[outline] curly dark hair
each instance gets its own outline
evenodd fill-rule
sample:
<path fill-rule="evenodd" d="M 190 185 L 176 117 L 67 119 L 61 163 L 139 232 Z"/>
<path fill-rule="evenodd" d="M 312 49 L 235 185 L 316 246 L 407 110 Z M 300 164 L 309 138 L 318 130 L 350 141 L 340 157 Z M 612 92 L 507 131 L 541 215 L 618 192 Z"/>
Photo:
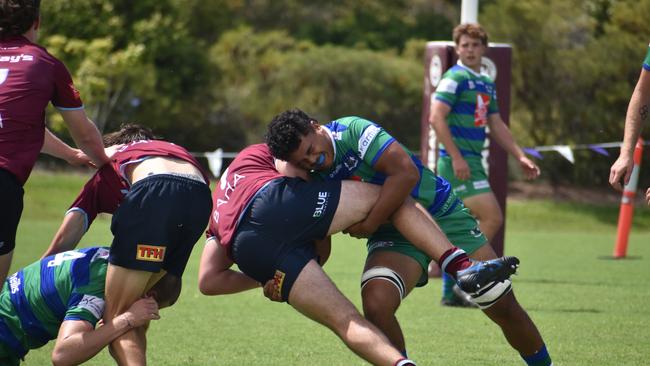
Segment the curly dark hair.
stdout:
<path fill-rule="evenodd" d="M 120 130 L 103 135 L 103 142 L 106 147 L 122 144 L 126 144 L 132 142 L 142 140 L 153 140 L 158 139 L 151 130 L 147 127 L 135 124 L 126 123 L 120 126 Z"/>
<path fill-rule="evenodd" d="M 296 151 L 300 144 L 302 137 L 313 131 L 312 122 L 318 122 L 300 109 L 292 109 L 284 112 L 274 117 L 268 126 L 265 141 L 274 157 L 285 161 L 289 159 L 289 155 Z"/>
<path fill-rule="evenodd" d="M 0 39 L 5 39 L 21 35 L 28 31 L 39 17 L 40 0 L 0 0 Z"/>

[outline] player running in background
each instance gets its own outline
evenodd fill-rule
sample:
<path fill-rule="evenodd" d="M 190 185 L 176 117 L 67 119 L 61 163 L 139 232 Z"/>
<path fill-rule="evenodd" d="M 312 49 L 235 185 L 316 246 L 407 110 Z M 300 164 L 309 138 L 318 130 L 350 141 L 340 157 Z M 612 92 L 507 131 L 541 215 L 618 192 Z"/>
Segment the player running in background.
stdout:
<path fill-rule="evenodd" d="M 99 212 L 113 213 L 111 228 L 114 237 L 110 252 L 109 264 L 106 279 L 106 308 L 103 321 L 108 322 L 127 309 L 167 272 L 181 278 L 194 245 L 207 226 L 212 206 L 207 174 L 189 152 L 180 146 L 161 140 L 156 140 L 149 129 L 136 125 L 125 125 L 119 131 L 106 135 L 103 139 L 112 160 L 95 173 L 86 184 L 66 214 L 62 223 L 45 255 L 50 255 L 74 248 Z M 135 329 L 118 338 L 111 344 L 112 354 L 119 362 L 143 364 L 146 359 L 143 351 L 144 333 Z"/>
<path fill-rule="evenodd" d="M 381 185 L 381 191 L 367 217 L 346 231 L 357 235 L 368 237 L 368 255 L 362 278 L 362 298 L 365 315 L 387 335 L 395 346 L 406 353 L 404 337 L 395 314 L 402 300 L 414 287 L 426 285 L 429 256 L 417 248 L 391 225 L 384 224 L 406 198 L 411 196 L 426 208 L 452 243 L 465 251 L 473 258 L 479 260 L 495 259 L 496 255 L 481 232 L 476 221 L 451 190 L 450 184 L 422 165 L 421 161 L 378 125 L 359 117 L 341 118 L 323 126 L 301 110 L 289 110 L 275 117 L 268 127 L 267 142 L 276 158 L 286 160 L 293 165 L 312 172 L 312 176 L 320 180 L 357 180 Z M 475 300 L 489 317 L 500 326 L 509 343 L 527 360 L 545 360 L 534 365 L 549 365 L 551 362 L 540 334 L 532 321 L 516 300 L 507 280 L 508 290 L 500 297 L 486 299 L 478 294 L 474 294 Z"/>
<path fill-rule="evenodd" d="M 97 167 L 109 161 L 104 152 L 100 134 L 94 124 L 87 118 L 78 92 L 74 87 L 70 74 L 62 62 L 57 59 L 36 43 L 40 26 L 39 0 L 0 0 L 0 201 L 2 208 L 0 215 L 0 283 L 5 279 L 10 267 L 16 240 L 16 232 L 23 208 L 23 188 L 41 151 L 66 160 L 77 165 L 87 163 L 89 157 Z M 45 128 L 45 109 L 50 101 L 58 109 L 74 140 L 88 156 L 77 149 L 72 149 Z"/>
<path fill-rule="evenodd" d="M 9 277 L 3 286 L 0 295 L 0 365 L 18 365 L 29 350 L 39 348 L 51 340 L 57 339 L 52 354 L 52 364 L 57 365 L 79 364 L 88 360 L 98 353 L 115 338 L 131 329 L 138 328 L 152 320 L 160 319 L 159 309 L 173 304 L 180 293 L 180 279 L 168 274 L 152 288 L 147 297 L 139 300 L 118 316 L 96 328 L 104 310 L 104 287 L 109 254 L 108 248 L 93 247 L 60 253 L 47 257 L 26 267 Z"/>
<path fill-rule="evenodd" d="M 636 143 L 641 133 L 644 124 L 647 119 L 650 112 L 650 45 L 649 45 L 639 78 L 629 103 L 625 121 L 624 140 L 620 151 L 620 155 L 611 168 L 609 181 L 612 186 L 619 190 L 623 190 L 623 186 L 629 182 L 634 165 L 633 154 Z M 650 206 L 650 186 L 646 192 L 645 199 Z"/>
<path fill-rule="evenodd" d="M 266 144 L 257 144 L 241 151 L 223 175 L 214 192 L 214 210 L 210 221 L 209 238 L 203 252 L 199 274 L 200 291 L 207 295 L 227 294 L 247 290 L 274 279 L 276 297 L 287 302 L 304 315 L 332 329 L 350 349 L 367 361 L 377 365 L 399 365 L 410 364 L 379 330 L 361 316 L 353 305 L 335 286 L 320 267 L 314 242 L 347 228 L 365 218 L 378 195 L 379 187 L 357 182 L 326 181 L 312 182 L 283 176 L 276 166 L 276 162 Z M 463 251 L 451 245 L 425 210 L 408 199 L 392 217 L 394 224 L 415 243 L 428 250 L 444 270 L 459 276 L 459 283 L 468 288 L 486 288 L 486 284 L 506 280 L 516 268 L 517 259 L 500 260 L 469 267 L 469 260 Z M 229 269 L 236 262 L 242 273 Z M 498 287 L 487 291 L 499 292 Z"/>
<path fill-rule="evenodd" d="M 540 175 L 539 167 L 527 157 L 515 141 L 507 125 L 503 122 L 498 109 L 495 83 L 488 77 L 481 74 L 481 59 L 487 50 L 488 40 L 487 34 L 479 24 L 461 24 L 454 29 L 453 35 L 459 62 L 445 73 L 435 92 L 435 99 L 431 104 L 430 121 L 439 142 L 440 157 L 437 163 L 437 173 L 450 182 L 455 192 L 478 220 L 483 233 L 490 242 L 503 224 L 503 213 L 490 187 L 486 172 L 482 164 L 482 153 L 486 138 L 486 127 L 489 126 L 491 139 L 496 142 L 518 161 L 526 178 L 533 179 Z M 452 281 L 443 274 L 443 305 L 462 305 L 462 299 L 454 294 Z"/>

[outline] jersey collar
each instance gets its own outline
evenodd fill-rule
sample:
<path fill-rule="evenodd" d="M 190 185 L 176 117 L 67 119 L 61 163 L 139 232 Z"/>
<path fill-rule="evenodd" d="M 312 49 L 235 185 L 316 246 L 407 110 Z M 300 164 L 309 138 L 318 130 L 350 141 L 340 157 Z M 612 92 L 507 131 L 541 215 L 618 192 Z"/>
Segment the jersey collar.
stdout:
<path fill-rule="evenodd" d="M 337 156 L 336 146 L 335 142 L 334 137 L 331 131 L 326 125 L 322 125 L 324 128 L 330 139 L 331 145 L 332 143 L 333 157 L 333 161 L 336 161 L 336 154 Z"/>
<path fill-rule="evenodd" d="M 480 73 L 478 73 L 465 65 L 460 61 L 462 60 L 458 60 L 457 63 L 457 65 L 465 69 L 472 74 L 477 77 L 481 77 L 483 75 Z"/>

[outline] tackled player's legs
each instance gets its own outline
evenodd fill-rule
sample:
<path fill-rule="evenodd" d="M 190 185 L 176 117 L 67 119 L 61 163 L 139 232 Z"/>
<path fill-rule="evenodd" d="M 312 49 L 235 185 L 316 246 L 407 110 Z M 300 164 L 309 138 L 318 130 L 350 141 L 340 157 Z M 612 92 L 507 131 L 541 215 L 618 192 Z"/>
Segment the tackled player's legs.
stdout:
<path fill-rule="evenodd" d="M 289 295 L 289 303 L 297 310 L 309 318 L 322 324 L 333 330 L 351 350 L 367 361 L 375 365 L 394 365 L 396 361 L 402 358 L 398 350 L 391 346 L 388 340 L 378 329 L 365 319 L 361 315 L 350 301 L 340 292 L 315 261 L 311 260 L 302 270 L 294 283 Z"/>
<path fill-rule="evenodd" d="M 454 248 L 425 208 L 415 202 L 412 198 L 408 197 L 390 219 L 393 224 L 409 241 L 436 261 L 448 250 Z M 379 196 L 380 186 L 352 181 L 342 181 L 340 202 L 334 218 L 330 226 L 329 235 L 341 231 L 354 224 L 361 221 L 365 218 Z"/>
<path fill-rule="evenodd" d="M 105 293 L 106 307 L 104 313 L 104 322 L 106 323 L 125 311 L 149 289 L 164 273 L 155 274 L 151 272 L 133 270 L 111 264 L 109 264 L 107 271 Z M 110 346 L 110 352 L 119 364 L 134 365 L 146 365 L 146 341 L 144 329 L 137 328 L 126 333 L 112 342 Z"/>
<path fill-rule="evenodd" d="M 516 349 L 521 355 L 528 356 L 534 354 L 540 350 L 544 344 L 543 340 L 537 328 L 526 312 L 517 301 L 512 291 L 488 308 L 483 310 L 487 316 L 500 326 L 506 338 L 512 347 Z M 470 255 L 471 258 L 477 260 L 489 260 L 497 257 L 493 249 L 488 245 L 484 245 Z"/>

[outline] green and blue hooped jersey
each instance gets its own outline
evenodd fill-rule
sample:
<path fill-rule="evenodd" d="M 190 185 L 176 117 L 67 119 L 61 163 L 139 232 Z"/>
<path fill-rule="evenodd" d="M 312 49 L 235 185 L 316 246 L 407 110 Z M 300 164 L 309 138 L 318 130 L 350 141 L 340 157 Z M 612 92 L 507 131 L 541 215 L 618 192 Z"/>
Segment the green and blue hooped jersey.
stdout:
<path fill-rule="evenodd" d="M 648 71 L 650 71 L 650 44 L 649 44 L 645 59 L 644 60 L 643 64 L 643 68 Z"/>
<path fill-rule="evenodd" d="M 64 320 L 85 320 L 94 325 L 103 316 L 105 279 L 109 253 L 108 248 L 93 247 L 60 253 L 43 259 L 28 266 L 7 278 L 0 294 L 0 344 L 20 358 L 24 357 L 28 350 L 37 348 L 56 338 L 61 324 Z"/>
<path fill-rule="evenodd" d="M 380 185 L 384 183 L 386 175 L 375 170 L 374 166 L 389 145 L 398 142 L 380 126 L 368 120 L 358 117 L 346 117 L 335 120 L 324 126 L 329 133 L 333 143 L 335 155 L 332 167 L 327 171 L 312 173 L 324 180 L 340 180 L 351 179 Z M 407 149 L 401 146 L 410 155 L 420 174 L 420 179 L 411 193 L 412 197 L 420 202 L 434 216 L 440 216 L 452 209 L 451 205 L 455 205 L 458 200 L 448 200 L 451 193 L 451 187 L 447 181 L 437 176 L 422 164 L 420 160 Z"/>
<path fill-rule="evenodd" d="M 479 74 L 459 63 L 448 70 L 444 75 L 438 86 L 434 95 L 435 99 L 445 103 L 450 106 L 451 110 L 446 118 L 454 142 L 463 156 L 473 156 L 480 157 L 486 138 L 485 126 L 488 122 L 488 115 L 499 112 L 497 103 L 496 88 L 494 83 L 489 77 Z M 441 156 L 448 156 L 442 143 L 439 147 Z"/>

